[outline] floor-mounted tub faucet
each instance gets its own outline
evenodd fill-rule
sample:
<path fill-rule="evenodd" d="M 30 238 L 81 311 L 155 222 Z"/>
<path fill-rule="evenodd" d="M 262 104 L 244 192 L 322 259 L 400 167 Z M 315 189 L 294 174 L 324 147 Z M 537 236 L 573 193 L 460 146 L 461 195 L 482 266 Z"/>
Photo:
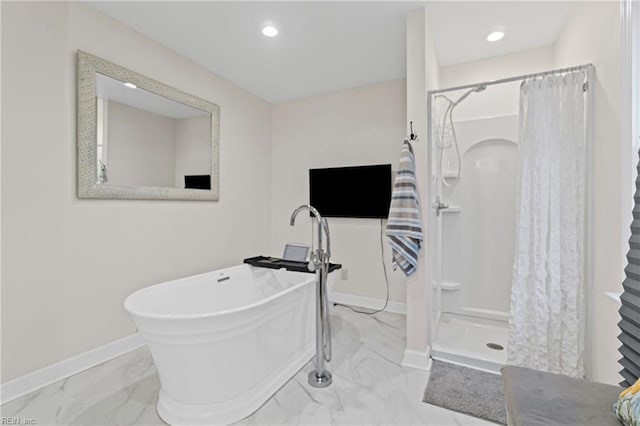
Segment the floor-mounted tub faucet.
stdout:
<path fill-rule="evenodd" d="M 303 210 L 309 210 L 317 223 L 317 247 L 310 253 L 309 270 L 315 270 L 316 276 L 316 361 L 315 369 L 309 373 L 308 378 L 309 384 L 314 387 L 322 388 L 330 385 L 332 381 L 331 373 L 324 366 L 325 361 L 330 363 L 332 350 L 331 341 L 331 332 L 329 314 L 327 290 L 326 286 L 330 257 L 330 236 L 328 223 L 312 205 L 302 205 L 293 211 L 290 220 L 290 225 L 294 226 L 296 216 Z M 323 247 L 323 234 L 326 239 L 326 251 Z"/>

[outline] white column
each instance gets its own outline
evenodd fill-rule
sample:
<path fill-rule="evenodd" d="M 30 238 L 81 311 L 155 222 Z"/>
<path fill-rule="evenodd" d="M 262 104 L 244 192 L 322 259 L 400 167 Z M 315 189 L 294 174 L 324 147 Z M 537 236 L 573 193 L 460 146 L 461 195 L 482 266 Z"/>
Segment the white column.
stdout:
<path fill-rule="evenodd" d="M 419 140 L 413 143 L 416 159 L 416 174 L 426 237 L 421 251 L 418 269 L 407 281 L 407 339 L 403 365 L 427 370 L 431 367 L 429 358 L 431 339 L 431 285 L 431 270 L 428 266 L 427 248 L 431 237 L 432 221 L 428 218 L 433 214 L 429 208 L 428 181 L 431 163 L 428 157 L 427 142 L 427 91 L 437 88 L 439 67 L 434 45 L 428 30 L 427 11 L 425 7 L 408 12 L 407 17 L 407 44 L 406 49 L 407 71 L 407 135 L 409 131 L 409 122 L 413 120 L 413 130 L 419 135 Z"/>

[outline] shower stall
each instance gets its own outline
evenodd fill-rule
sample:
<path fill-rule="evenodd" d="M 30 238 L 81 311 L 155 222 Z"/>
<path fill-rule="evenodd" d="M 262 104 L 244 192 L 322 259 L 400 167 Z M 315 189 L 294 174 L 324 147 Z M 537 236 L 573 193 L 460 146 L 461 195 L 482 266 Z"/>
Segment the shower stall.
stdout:
<path fill-rule="evenodd" d="M 585 66 L 431 91 L 428 95 L 428 144 L 431 174 L 429 185 L 430 212 L 428 216 L 430 240 L 427 246 L 432 300 L 431 307 L 430 342 L 432 358 L 495 372 L 508 362 L 509 321 L 512 317 L 512 288 L 517 249 L 523 250 L 518 245 L 518 225 L 521 185 L 521 173 L 524 150 L 519 147 L 523 123 L 532 124 L 523 119 L 522 99 L 519 111 L 495 116 L 483 113 L 483 102 L 489 102 L 491 90 L 512 91 L 515 100 L 527 81 L 542 79 L 546 76 L 567 76 L 580 71 L 583 77 L 585 140 L 589 139 L 590 105 L 587 87 L 592 77 L 593 66 Z M 591 275 L 584 265 L 586 282 Z"/>

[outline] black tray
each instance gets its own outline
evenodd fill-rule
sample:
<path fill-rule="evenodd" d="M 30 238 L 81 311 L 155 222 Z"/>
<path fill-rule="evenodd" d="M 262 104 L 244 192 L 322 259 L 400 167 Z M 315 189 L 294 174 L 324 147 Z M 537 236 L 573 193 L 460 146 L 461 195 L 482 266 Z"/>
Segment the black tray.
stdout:
<path fill-rule="evenodd" d="M 257 267 L 262 267 L 272 269 L 278 269 L 285 268 L 286 270 L 298 272 L 315 273 L 308 270 L 307 262 L 291 261 L 278 258 L 262 256 L 256 256 L 250 258 L 244 259 L 244 263 Z M 329 263 L 329 272 L 331 272 L 342 268 L 342 264 L 337 264 Z"/>

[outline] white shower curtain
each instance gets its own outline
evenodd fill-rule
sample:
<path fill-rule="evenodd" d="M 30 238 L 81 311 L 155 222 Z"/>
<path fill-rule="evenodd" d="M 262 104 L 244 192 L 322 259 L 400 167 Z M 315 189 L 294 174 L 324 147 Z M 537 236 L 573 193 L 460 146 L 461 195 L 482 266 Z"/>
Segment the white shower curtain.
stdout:
<path fill-rule="evenodd" d="M 508 344 L 508 363 L 536 369 L 578 377 L 584 376 L 584 279 L 583 275 L 584 245 L 586 167 L 585 96 L 583 87 L 586 77 L 583 71 L 525 81 L 521 86 L 520 113 L 519 168 L 517 186 L 518 199 L 516 207 L 517 223 Z"/>

